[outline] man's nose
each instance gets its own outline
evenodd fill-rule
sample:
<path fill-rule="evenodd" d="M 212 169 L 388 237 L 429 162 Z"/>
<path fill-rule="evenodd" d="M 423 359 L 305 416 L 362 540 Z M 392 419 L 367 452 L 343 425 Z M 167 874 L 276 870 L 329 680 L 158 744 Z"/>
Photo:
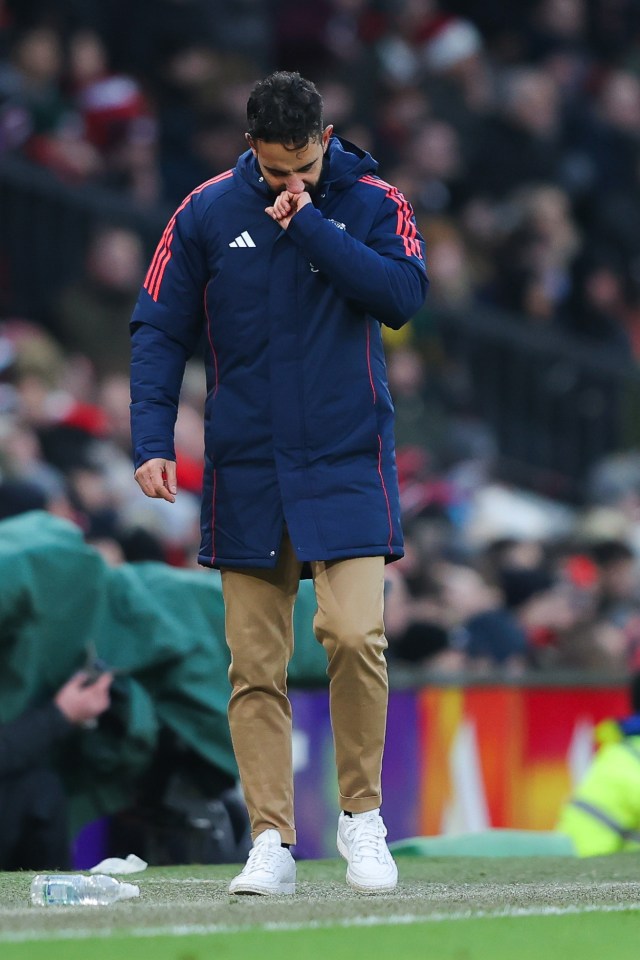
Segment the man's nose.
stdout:
<path fill-rule="evenodd" d="M 298 176 L 296 175 L 292 175 L 286 178 L 286 188 L 289 192 L 297 194 L 302 193 L 305 189 L 305 185 L 303 180 Z"/>

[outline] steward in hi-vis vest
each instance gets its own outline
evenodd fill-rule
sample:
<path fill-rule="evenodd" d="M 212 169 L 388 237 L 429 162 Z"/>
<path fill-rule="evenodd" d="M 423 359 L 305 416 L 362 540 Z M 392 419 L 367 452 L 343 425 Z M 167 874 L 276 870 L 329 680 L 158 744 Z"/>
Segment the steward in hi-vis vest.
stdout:
<path fill-rule="evenodd" d="M 557 830 L 572 838 L 577 856 L 593 856 L 631 850 L 640 850 L 640 712 L 622 721 L 605 720 L 596 729 L 596 738 L 600 746 L 587 773 L 561 811 Z"/>

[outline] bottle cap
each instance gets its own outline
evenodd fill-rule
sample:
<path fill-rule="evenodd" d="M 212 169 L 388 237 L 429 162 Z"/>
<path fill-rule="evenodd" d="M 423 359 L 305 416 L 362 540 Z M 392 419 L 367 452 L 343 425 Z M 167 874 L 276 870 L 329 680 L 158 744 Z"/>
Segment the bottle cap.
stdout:
<path fill-rule="evenodd" d="M 139 886 L 131 883 L 121 882 L 120 885 L 120 892 L 119 899 L 128 899 L 135 898 L 140 896 L 140 890 Z"/>

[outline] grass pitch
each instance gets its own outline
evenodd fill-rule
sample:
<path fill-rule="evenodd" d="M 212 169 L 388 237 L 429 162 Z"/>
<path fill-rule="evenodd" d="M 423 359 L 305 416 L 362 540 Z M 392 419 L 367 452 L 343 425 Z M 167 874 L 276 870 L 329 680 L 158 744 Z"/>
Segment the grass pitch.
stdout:
<path fill-rule="evenodd" d="M 107 907 L 32 908 L 27 901 L 31 874 L 0 874 L 0 959 L 7 960 L 97 960 L 133 956 L 138 960 L 237 960 L 253 956 L 263 960 L 343 960 L 364 957 L 390 957 L 394 960 L 568 960 L 636 960 L 640 954 L 640 854 L 582 860 L 558 858 L 398 858 L 401 881 L 394 893 L 367 897 L 346 887 L 342 860 L 299 862 L 297 895 L 283 898 L 229 897 L 226 887 L 236 868 L 227 866 L 201 866 L 152 869 L 130 878 L 141 886 L 141 899 Z"/>

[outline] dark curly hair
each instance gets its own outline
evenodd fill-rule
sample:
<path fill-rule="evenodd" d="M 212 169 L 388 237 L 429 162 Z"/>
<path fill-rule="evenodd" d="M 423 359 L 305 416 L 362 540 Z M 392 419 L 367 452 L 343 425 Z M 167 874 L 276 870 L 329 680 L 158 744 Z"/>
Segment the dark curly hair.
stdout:
<path fill-rule="evenodd" d="M 296 72 L 277 71 L 258 82 L 252 90 L 247 103 L 248 132 L 252 139 L 281 144 L 302 150 L 310 140 L 320 139 L 323 128 L 322 99 L 314 84 Z"/>

